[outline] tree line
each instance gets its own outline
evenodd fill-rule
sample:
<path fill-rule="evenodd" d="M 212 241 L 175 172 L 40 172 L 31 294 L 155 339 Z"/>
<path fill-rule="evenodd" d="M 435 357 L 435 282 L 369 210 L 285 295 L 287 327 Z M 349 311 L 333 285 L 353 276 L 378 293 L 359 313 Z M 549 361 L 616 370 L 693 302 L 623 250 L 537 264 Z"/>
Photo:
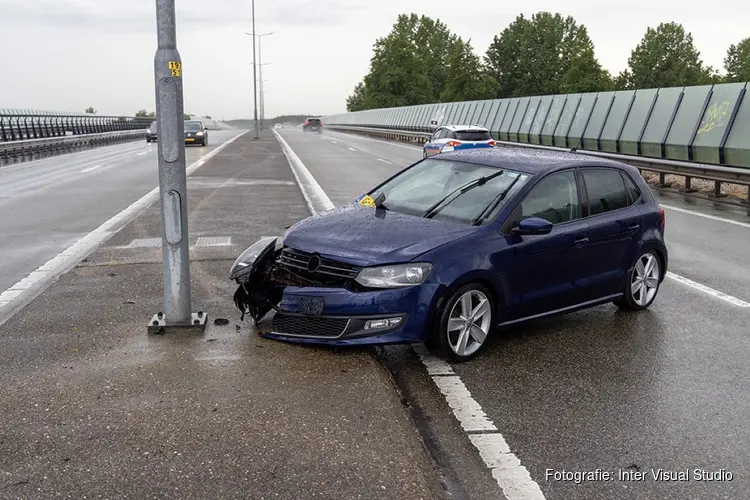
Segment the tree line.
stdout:
<path fill-rule="evenodd" d="M 368 73 L 347 99 L 347 111 L 457 101 L 586 92 L 681 86 L 750 81 L 750 37 L 730 46 L 727 51 L 723 71 L 704 64 L 690 34 L 678 23 L 661 23 L 655 28 L 649 28 L 628 59 L 628 68 L 615 76 L 603 68 L 596 58 L 593 44 L 584 25 L 578 24 L 573 17 L 540 11 L 529 18 L 520 15 L 495 38 L 482 58 L 474 52 L 470 40 L 465 41 L 450 31 L 442 21 L 415 14 L 401 14 L 388 35 L 375 41 Z"/>

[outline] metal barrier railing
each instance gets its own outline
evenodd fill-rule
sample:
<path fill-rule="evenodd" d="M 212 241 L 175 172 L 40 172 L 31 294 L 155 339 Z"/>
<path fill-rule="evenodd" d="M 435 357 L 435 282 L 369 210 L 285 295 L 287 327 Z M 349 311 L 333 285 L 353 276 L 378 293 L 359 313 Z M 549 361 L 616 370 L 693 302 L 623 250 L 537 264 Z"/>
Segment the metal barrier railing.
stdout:
<path fill-rule="evenodd" d="M 54 154 L 85 147 L 93 147 L 145 138 L 145 131 L 154 118 L 61 114 L 43 114 L 43 112 L 23 113 L 14 113 L 0 112 L 0 160 L 20 159 L 38 154 Z"/>
<path fill-rule="evenodd" d="M 142 118 L 118 116 L 77 115 L 10 114 L 9 114 L 0 113 L 0 142 L 7 142 L 54 137 L 63 137 L 71 135 L 80 135 L 131 130 L 145 130 L 153 120 L 152 118 Z"/>
<path fill-rule="evenodd" d="M 659 174 L 658 187 L 665 188 L 665 175 L 675 175 L 684 177 L 686 195 L 691 192 L 691 178 L 714 181 L 714 189 L 713 196 L 716 201 L 732 202 L 728 200 L 722 200 L 721 187 L 723 183 L 728 183 L 746 186 L 748 190 L 745 199 L 740 202 L 745 206 L 750 204 L 750 169 L 664 159 L 578 149 L 576 153 L 615 160 L 633 165 L 641 171 L 655 172 Z M 372 136 L 406 142 L 421 144 L 427 143 L 431 135 L 430 133 L 357 126 L 327 125 L 327 129 Z M 496 141 L 497 147 L 527 148 L 563 152 L 570 150 L 565 148 L 507 141 Z"/>

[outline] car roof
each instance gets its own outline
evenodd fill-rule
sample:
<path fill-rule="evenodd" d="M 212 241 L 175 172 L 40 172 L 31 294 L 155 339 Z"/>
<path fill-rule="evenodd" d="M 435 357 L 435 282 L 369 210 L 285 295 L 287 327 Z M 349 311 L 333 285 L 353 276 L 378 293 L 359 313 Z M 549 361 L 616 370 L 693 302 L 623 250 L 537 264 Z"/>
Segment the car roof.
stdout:
<path fill-rule="evenodd" d="M 484 127 L 475 125 L 443 125 L 438 128 L 445 128 L 452 131 L 458 131 L 456 130 L 465 131 L 488 131 L 488 129 Z"/>
<path fill-rule="evenodd" d="M 616 161 L 573 152 L 563 152 L 533 149 L 500 147 L 498 148 L 485 148 L 470 150 L 464 150 L 442 153 L 431 158 L 438 160 L 460 161 L 485 166 L 507 169 L 534 175 L 542 175 L 552 171 L 581 166 L 606 166 L 619 168 L 625 170 L 634 175 L 638 173 L 638 169 L 630 165 Z"/>

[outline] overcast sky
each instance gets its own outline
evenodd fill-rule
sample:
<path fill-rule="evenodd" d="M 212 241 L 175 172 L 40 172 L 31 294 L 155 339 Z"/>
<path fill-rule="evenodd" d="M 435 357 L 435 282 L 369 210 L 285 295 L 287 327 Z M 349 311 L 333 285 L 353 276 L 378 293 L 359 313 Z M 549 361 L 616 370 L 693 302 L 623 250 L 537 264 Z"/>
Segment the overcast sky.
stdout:
<path fill-rule="evenodd" d="M 154 110 L 153 59 L 156 47 L 155 0 L 0 0 L 0 31 L 3 47 L 0 80 L 0 107 L 80 111 L 91 105 L 102 114 L 133 114 L 139 109 Z M 266 118 L 289 113 L 327 114 L 345 111 L 345 98 L 367 72 L 374 39 L 387 34 L 399 14 L 413 12 L 441 19 L 454 33 L 471 40 L 476 51 L 483 55 L 493 38 L 519 14 L 518 4 L 486 1 L 465 3 L 449 0 L 256 0 L 256 32 L 276 32 L 263 38 L 262 58 L 271 64 L 262 67 L 266 90 Z M 178 24 L 178 46 L 183 62 L 186 112 L 223 119 L 253 116 L 252 82 L 252 37 L 242 34 L 251 31 L 251 0 L 177 0 Z M 750 3 L 745 0 L 715 0 L 707 3 L 694 0 L 632 0 L 628 2 L 603 2 L 599 0 L 532 0 L 523 4 L 525 16 L 544 9 L 572 16 L 587 26 L 600 62 L 614 74 L 625 68 L 630 53 L 648 27 L 671 21 L 681 22 L 692 35 L 705 63 L 720 67 L 728 46 L 750 35 Z"/>

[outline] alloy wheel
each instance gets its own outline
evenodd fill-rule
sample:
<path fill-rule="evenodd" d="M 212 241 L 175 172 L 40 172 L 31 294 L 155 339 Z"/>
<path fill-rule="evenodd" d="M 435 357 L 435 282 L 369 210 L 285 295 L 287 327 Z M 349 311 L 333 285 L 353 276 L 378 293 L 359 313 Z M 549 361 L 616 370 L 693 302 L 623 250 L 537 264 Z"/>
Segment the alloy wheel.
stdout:
<path fill-rule="evenodd" d="M 492 308 L 488 297 L 482 292 L 478 290 L 469 290 L 461 296 L 452 309 L 449 317 L 447 329 L 448 343 L 452 351 L 459 356 L 469 356 L 476 352 L 484 343 L 489 332 L 492 319 Z"/>
<path fill-rule="evenodd" d="M 660 274 L 660 265 L 656 256 L 651 253 L 646 253 L 639 258 L 635 266 L 631 282 L 631 292 L 633 301 L 639 306 L 644 307 L 648 305 L 654 298 L 658 290 Z"/>

